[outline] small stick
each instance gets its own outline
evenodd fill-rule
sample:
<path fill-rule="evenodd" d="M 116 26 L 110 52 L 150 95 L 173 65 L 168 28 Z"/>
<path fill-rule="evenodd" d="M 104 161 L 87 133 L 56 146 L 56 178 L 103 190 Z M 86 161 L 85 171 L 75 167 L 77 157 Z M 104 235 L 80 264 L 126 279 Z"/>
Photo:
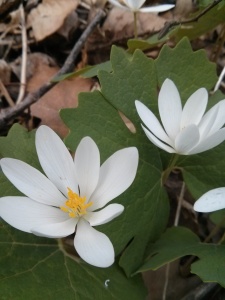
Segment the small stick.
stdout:
<path fill-rule="evenodd" d="M 13 119 L 21 113 L 32 104 L 36 102 L 45 94 L 59 82 L 53 82 L 55 78 L 65 74 L 73 71 L 75 64 L 75 60 L 83 46 L 88 37 L 92 32 L 97 25 L 106 15 L 106 14 L 103 10 L 99 10 L 99 11 L 96 15 L 92 21 L 85 30 L 77 42 L 74 46 L 71 52 L 67 58 L 64 64 L 57 74 L 51 79 L 34 92 L 30 93 L 26 96 L 22 102 L 13 107 L 2 110 L 0 114 L 0 128 L 4 127 L 9 121 Z"/>
<path fill-rule="evenodd" d="M 190 19 L 182 21 L 176 21 L 166 22 L 164 26 L 161 31 L 160 31 L 158 35 L 158 39 L 160 39 L 164 37 L 171 29 L 172 27 L 176 26 L 190 23 L 195 22 L 197 22 L 199 19 L 220 2 L 223 0 L 215 0 L 214 2 L 207 7 L 201 12 L 196 16 Z"/>
<path fill-rule="evenodd" d="M 21 23 L 22 42 L 22 54 L 21 71 L 20 86 L 19 93 L 18 97 L 16 101 L 16 104 L 19 104 L 23 99 L 25 94 L 26 88 L 26 75 L 27 57 L 27 37 L 25 20 L 25 16 L 24 11 L 23 4 L 20 5 Z"/>
<path fill-rule="evenodd" d="M 181 191 L 179 196 L 177 208 L 174 222 L 174 226 L 177 227 L 179 222 L 180 214 L 183 200 L 184 196 L 185 188 L 185 182 L 182 183 Z M 162 300 L 166 300 L 168 284 L 169 282 L 170 264 L 171 263 L 167 263 L 166 267 L 165 276 L 165 281 L 163 291 Z"/>
<path fill-rule="evenodd" d="M 0 89 L 2 92 L 2 93 L 6 99 L 6 100 L 11 107 L 13 107 L 15 105 L 7 90 L 4 85 L 1 79 L 0 80 Z"/>
<path fill-rule="evenodd" d="M 225 75 L 225 65 L 221 73 L 217 82 L 213 91 L 214 92 L 216 92 L 219 88 L 223 79 Z"/>

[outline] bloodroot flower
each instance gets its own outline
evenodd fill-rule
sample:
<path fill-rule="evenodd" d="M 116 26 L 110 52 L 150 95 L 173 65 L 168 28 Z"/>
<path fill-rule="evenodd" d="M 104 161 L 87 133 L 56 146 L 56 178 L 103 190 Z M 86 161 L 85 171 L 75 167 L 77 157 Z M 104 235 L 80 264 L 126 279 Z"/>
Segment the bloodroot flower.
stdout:
<path fill-rule="evenodd" d="M 153 144 L 170 153 L 174 153 L 188 155 L 200 153 L 210 149 L 218 145 L 225 140 L 225 128 L 222 128 L 225 122 L 225 100 L 222 100 L 214 106 L 204 115 L 208 100 L 208 94 L 206 88 L 200 88 L 190 96 L 182 110 L 182 106 L 180 96 L 175 84 L 171 80 L 166 79 L 163 84 L 160 91 L 158 101 L 159 114 L 161 119 L 162 125 L 155 116 L 144 104 L 137 100 L 135 102 L 137 111 L 143 123 L 142 127 L 146 135 Z"/>
<path fill-rule="evenodd" d="M 206 213 L 216 211 L 225 208 L 225 187 L 220 187 L 222 188 L 217 188 L 209 191 L 204 194 L 195 202 L 194 206 L 194 210 L 199 212 L 203 212 Z"/>
<path fill-rule="evenodd" d="M 22 161 L 10 158 L 3 158 L 0 163 L 5 176 L 26 196 L 9 196 L 0 198 L 0 216 L 12 226 L 20 230 L 40 236 L 52 238 L 61 238 L 75 233 L 74 246 L 81 258 L 92 265 L 100 267 L 107 267 L 114 263 L 114 251 L 113 246 L 108 237 L 92 227 L 109 222 L 123 212 L 124 208 L 121 204 L 111 204 L 105 207 L 107 203 L 125 191 L 132 183 L 136 174 L 138 162 L 138 150 L 134 147 L 126 148 L 116 152 L 100 166 L 100 156 L 98 148 L 94 141 L 89 137 L 83 138 L 77 148 L 74 161 L 66 147 L 56 133 L 46 126 L 41 126 L 36 133 L 36 149 L 40 163 L 46 175 Z"/>
<path fill-rule="evenodd" d="M 129 10 L 133 12 L 163 12 L 169 10 L 175 6 L 175 5 L 166 4 L 153 6 L 147 7 L 143 7 L 142 9 L 142 6 L 145 2 L 147 0 L 125 0 L 121 1 L 117 0 L 109 0 L 110 3 L 116 6 L 124 9 Z"/>

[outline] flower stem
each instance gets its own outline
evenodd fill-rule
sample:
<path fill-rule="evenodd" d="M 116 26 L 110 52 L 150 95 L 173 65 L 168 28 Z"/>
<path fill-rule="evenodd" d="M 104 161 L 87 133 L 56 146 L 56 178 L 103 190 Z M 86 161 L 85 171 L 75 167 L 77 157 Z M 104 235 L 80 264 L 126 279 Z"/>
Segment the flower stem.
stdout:
<path fill-rule="evenodd" d="M 137 12 L 135 11 L 133 12 L 134 18 L 134 37 L 136 40 L 138 36 L 137 31 Z"/>
<path fill-rule="evenodd" d="M 177 227 L 179 222 L 179 220 L 181 209 L 182 204 L 184 196 L 185 188 L 185 184 L 183 181 L 182 185 L 181 190 L 178 201 L 178 204 L 175 217 L 174 223 L 174 227 Z M 166 300 L 168 284 L 169 283 L 170 267 L 170 263 L 167 263 L 166 267 L 165 276 L 165 281 L 163 291 L 162 300 Z"/>
<path fill-rule="evenodd" d="M 162 185 L 164 185 L 168 178 L 171 172 L 174 168 L 179 157 L 179 155 L 178 154 L 174 154 L 171 159 L 169 164 L 166 170 L 163 171 L 161 181 Z"/>

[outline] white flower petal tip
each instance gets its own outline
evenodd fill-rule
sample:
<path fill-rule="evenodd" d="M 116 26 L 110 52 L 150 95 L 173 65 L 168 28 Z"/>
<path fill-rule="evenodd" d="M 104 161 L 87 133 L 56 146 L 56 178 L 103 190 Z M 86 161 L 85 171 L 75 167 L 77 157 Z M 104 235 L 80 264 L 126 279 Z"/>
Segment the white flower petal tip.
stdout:
<path fill-rule="evenodd" d="M 130 187 L 134 180 L 136 175 L 138 164 L 138 157 L 139 159 L 138 151 L 136 147 L 131 147 L 120 150 L 116 152 L 104 162 L 100 169 L 99 181 L 97 186 L 94 192 L 90 197 L 90 201 L 93 201 L 93 206 L 89 207 L 91 211 L 104 207 L 107 203 L 121 194 Z"/>
<path fill-rule="evenodd" d="M 77 252 L 83 260 L 92 265 L 97 267 L 106 268 L 110 266 L 114 263 L 115 257 L 113 246 L 111 242 L 108 237 L 104 234 L 91 227 L 88 222 L 82 220 L 78 222 L 77 228 L 77 232 L 75 236 L 74 243 L 75 248 Z"/>
<path fill-rule="evenodd" d="M 100 165 L 100 155 L 99 150 L 95 142 L 89 137 L 84 137 L 80 142 L 76 150 L 74 161 L 76 174 L 77 179 L 80 191 L 80 196 L 85 196 L 88 200 L 95 189 L 99 179 Z"/>
<path fill-rule="evenodd" d="M 223 99 L 213 107 L 206 113 L 205 112 L 208 101 L 208 94 L 206 88 L 201 88 L 199 89 L 191 95 L 182 109 L 182 105 L 178 89 L 172 80 L 167 79 L 163 82 L 158 99 L 158 105 L 161 123 L 149 109 L 142 103 L 138 100 L 135 101 L 136 110 L 145 127 L 142 124 L 142 127 L 149 140 L 158 147 L 170 153 L 176 153 L 182 155 L 190 155 L 200 153 L 214 148 L 225 140 L 225 129 L 222 128 L 225 122 L 225 103 Z"/>
<path fill-rule="evenodd" d="M 26 197 L 6 197 L 0 198 L 0 217 L 13 227 L 22 231 L 49 238 L 61 238 L 75 233 L 74 245 L 81 258 L 92 265 L 105 268 L 113 264 L 115 256 L 112 243 L 106 235 L 91 227 L 109 222 L 121 214 L 125 208 L 121 205 L 115 203 L 104 207 L 110 201 L 125 191 L 132 183 L 136 175 L 138 164 L 138 150 L 134 147 L 127 148 L 117 151 L 100 166 L 100 155 L 98 147 L 90 137 L 84 137 L 79 144 L 73 160 L 67 148 L 57 134 L 46 126 L 41 126 L 36 133 L 36 147 L 39 160 L 45 174 L 23 162 L 12 158 L 3 158 L 0 162 L 1 168 L 6 176 Z M 103 207 L 104 209 L 95 212 L 95 210 Z"/>
<path fill-rule="evenodd" d="M 211 190 L 206 193 L 197 200 L 194 205 L 194 210 L 198 212 L 208 213 L 211 212 L 219 210 L 225 208 L 225 188 L 218 188 Z"/>
<path fill-rule="evenodd" d="M 78 193 L 78 187 L 73 160 L 68 150 L 63 142 L 57 134 L 50 128 L 46 126 L 42 125 L 37 129 L 35 143 L 39 161 L 45 173 L 52 183 L 66 196 L 67 194 L 67 188 L 70 187 Z"/>
<path fill-rule="evenodd" d="M 120 8 L 121 8 L 132 11 L 133 12 L 147 12 L 145 13 L 152 12 L 163 12 L 172 9 L 175 5 L 164 4 L 162 5 L 150 6 L 141 8 L 143 4 L 144 4 L 146 0 L 123 0 L 123 5 L 120 1 L 116 0 L 108 0 L 110 3 Z"/>
<path fill-rule="evenodd" d="M 111 204 L 107 206 L 99 211 L 95 212 L 90 212 L 85 216 L 84 217 L 90 224 L 92 226 L 96 226 L 104 224 L 109 222 L 120 215 L 124 211 L 124 207 L 122 205 L 118 204 Z"/>

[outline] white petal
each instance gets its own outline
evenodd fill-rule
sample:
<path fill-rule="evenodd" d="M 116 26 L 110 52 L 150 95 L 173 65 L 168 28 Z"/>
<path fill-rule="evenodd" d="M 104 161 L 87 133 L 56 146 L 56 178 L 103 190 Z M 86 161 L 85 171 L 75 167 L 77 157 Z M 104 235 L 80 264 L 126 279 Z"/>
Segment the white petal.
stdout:
<path fill-rule="evenodd" d="M 221 143 L 225 140 L 225 128 L 223 128 L 221 129 L 215 133 L 208 137 L 204 140 L 202 141 L 195 147 L 190 151 L 189 150 L 189 154 L 195 154 L 203 152 L 215 147 Z"/>
<path fill-rule="evenodd" d="M 36 235 L 41 236 L 52 238 L 60 238 L 68 236 L 74 233 L 76 225 L 79 219 L 77 218 L 71 218 L 69 217 L 68 219 L 62 222 L 60 222 L 52 224 L 48 224 L 40 225 L 36 226 L 31 229 L 31 232 Z"/>
<path fill-rule="evenodd" d="M 93 140 L 89 137 L 84 137 L 81 141 L 77 148 L 75 155 L 75 168 L 78 182 L 80 191 L 80 197 L 86 197 L 87 201 L 94 190 L 98 182 L 100 169 L 100 157 L 99 150 L 97 146 Z"/>
<path fill-rule="evenodd" d="M 158 103 L 161 120 L 166 132 L 171 139 L 174 140 L 178 133 L 180 129 L 180 123 L 182 111 L 182 107 L 179 93 L 173 81 L 166 79 L 163 84 L 159 93 Z"/>
<path fill-rule="evenodd" d="M 199 125 L 198 126 L 200 134 L 201 141 L 208 137 L 212 127 L 213 127 L 215 121 L 217 117 L 219 108 L 219 105 L 216 105 L 206 113 L 203 117 Z"/>
<path fill-rule="evenodd" d="M 72 158 L 69 152 L 64 144 L 57 134 L 47 126 L 42 125 L 38 129 L 36 133 L 36 148 L 40 163 L 45 173 L 51 181 L 55 184 L 57 188 L 67 196 L 68 187 L 74 191 L 74 192 L 78 193 L 78 188 L 76 180 L 75 173 L 74 163 Z"/>
<path fill-rule="evenodd" d="M 129 9 L 125 6 L 120 4 L 119 1 L 115 0 L 108 0 L 110 3 L 116 6 L 124 9 Z"/>
<path fill-rule="evenodd" d="M 225 208 L 225 189 L 224 187 L 222 188 L 217 188 L 209 191 L 203 195 L 195 202 L 194 206 L 194 210 L 200 212 L 211 212 Z"/>
<path fill-rule="evenodd" d="M 153 113 L 142 103 L 140 101 L 136 100 L 135 103 L 138 114 L 143 122 L 150 131 L 158 138 L 171 146 L 173 146 L 170 139 L 169 138 L 162 127 L 160 123 Z"/>
<path fill-rule="evenodd" d="M 75 235 L 74 244 L 76 250 L 82 259 L 88 263 L 97 267 L 105 268 L 111 266 L 114 262 L 114 258 L 115 256 L 113 246 L 111 242 L 107 236 L 91 227 L 87 221 L 80 219 L 77 225 L 77 231 Z"/>
<path fill-rule="evenodd" d="M 205 112 L 208 100 L 208 94 L 206 89 L 205 88 L 201 88 L 191 95 L 184 106 L 182 113 L 180 128 L 181 129 L 188 126 L 188 125 L 193 124 L 198 125 L 202 118 Z"/>
<path fill-rule="evenodd" d="M 61 222 L 68 220 L 68 215 L 59 209 L 57 208 L 41 204 L 26 197 L 14 197 L 10 196 L 8 197 L 4 197 L 0 198 L 0 215 L 2 219 L 12 226 L 19 230 L 31 233 L 32 228 L 36 226 Z"/>
<path fill-rule="evenodd" d="M 65 198 L 47 177 L 42 174 L 41 172 L 22 161 L 16 159 L 8 158 L 3 158 L 1 161 L 1 166 L 3 171 L 6 176 L 16 187 L 19 190 L 24 194 L 34 200 L 48 205 L 59 206 L 63 204 L 65 200 Z"/>
<path fill-rule="evenodd" d="M 225 100 L 222 100 L 215 105 L 207 112 L 203 118 L 201 124 L 200 122 L 200 127 L 204 129 L 207 125 L 207 129 L 208 128 L 207 124 L 212 124 L 210 128 L 207 131 L 205 128 L 205 136 L 209 136 L 217 131 L 224 125 L 225 121 Z"/>
<path fill-rule="evenodd" d="M 89 222 L 91 226 L 95 226 L 104 224 L 109 222 L 113 219 L 120 215 L 123 212 L 124 208 L 122 205 L 118 204 L 110 204 L 101 210 L 96 212 L 88 212 L 87 215 L 84 215 L 84 218 Z"/>
<path fill-rule="evenodd" d="M 159 140 L 149 131 L 143 126 L 142 127 L 146 135 L 151 142 L 158 147 L 169 153 L 175 153 L 176 151 L 171 147 L 165 144 Z"/>
<path fill-rule="evenodd" d="M 139 11 L 142 12 L 146 12 L 144 13 L 151 12 L 162 12 L 167 11 L 173 8 L 176 5 L 168 5 L 164 4 L 166 5 L 159 5 L 147 7 L 140 8 Z"/>
<path fill-rule="evenodd" d="M 106 205 L 110 201 L 125 191 L 132 183 L 135 177 L 137 169 L 138 163 L 138 153 L 137 148 L 131 147 L 120 150 L 116 152 L 104 162 L 100 169 L 99 182 L 94 193 L 89 200 L 94 202 L 93 203 L 89 210 L 93 211 Z"/>
<path fill-rule="evenodd" d="M 209 133 L 209 135 L 210 135 L 214 133 L 220 129 L 225 123 L 225 100 L 221 100 L 221 101 L 217 103 L 217 104 L 219 108 L 218 107 L 218 112 L 214 123 Z"/>
<path fill-rule="evenodd" d="M 198 144 L 200 137 L 199 131 L 197 126 L 195 125 L 190 125 L 184 129 L 180 132 L 176 138 L 175 143 L 175 145 L 176 153 L 183 154 L 188 154 L 190 150 Z"/>
<path fill-rule="evenodd" d="M 135 11 L 139 10 L 139 8 L 143 5 L 146 0 L 124 0 L 124 1 L 127 5 L 129 7 L 133 10 Z"/>

